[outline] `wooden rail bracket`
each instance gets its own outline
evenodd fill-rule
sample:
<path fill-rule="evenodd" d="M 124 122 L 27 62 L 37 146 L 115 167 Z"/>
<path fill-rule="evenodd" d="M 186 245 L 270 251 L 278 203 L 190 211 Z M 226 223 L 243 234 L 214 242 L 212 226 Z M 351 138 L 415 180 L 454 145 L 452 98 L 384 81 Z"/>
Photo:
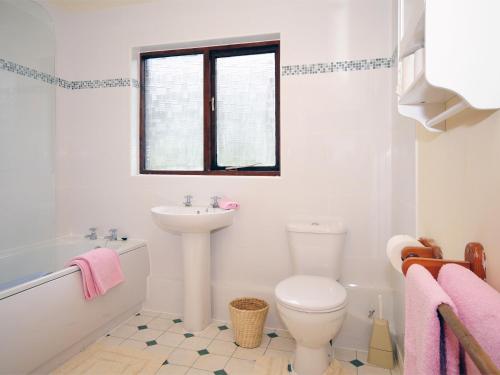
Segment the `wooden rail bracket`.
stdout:
<path fill-rule="evenodd" d="M 470 269 L 470 263 L 465 261 L 458 261 L 438 259 L 428 258 L 420 258 L 410 257 L 405 260 L 402 265 L 402 270 L 405 277 L 409 268 L 414 264 L 418 264 L 426 268 L 432 275 L 436 280 L 440 270 L 443 265 L 448 264 L 457 264 L 469 269 Z"/>
<path fill-rule="evenodd" d="M 465 248 L 464 257 L 464 261 L 456 260 L 442 259 L 442 252 L 440 247 L 431 239 L 425 238 L 418 239 L 425 247 L 407 247 L 402 250 L 401 255 L 403 261 L 402 266 L 402 271 L 405 276 L 410 266 L 414 264 L 419 264 L 426 268 L 436 279 L 442 266 L 452 263 L 460 265 L 470 270 L 484 281 L 486 277 L 484 248 L 480 243 L 474 242 L 468 243 Z"/>

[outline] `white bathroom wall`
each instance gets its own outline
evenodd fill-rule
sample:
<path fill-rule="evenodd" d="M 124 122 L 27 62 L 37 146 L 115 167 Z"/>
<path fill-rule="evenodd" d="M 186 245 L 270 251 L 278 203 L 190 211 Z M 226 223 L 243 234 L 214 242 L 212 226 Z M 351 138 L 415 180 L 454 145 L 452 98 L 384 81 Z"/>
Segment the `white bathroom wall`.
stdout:
<path fill-rule="evenodd" d="M 434 238 L 441 246 L 445 257 L 452 259 L 463 259 L 465 246 L 469 242 L 480 242 L 484 246 L 487 260 L 486 264 L 487 282 L 500 291 L 500 253 L 498 249 L 500 234 L 498 227 L 500 212 L 500 173 L 498 167 L 500 156 L 500 111 L 481 111 L 468 110 L 447 121 L 447 132 L 440 134 L 433 134 L 419 128 L 417 133 L 418 145 L 418 210 L 417 221 L 419 234 Z"/>
<path fill-rule="evenodd" d="M 0 71 L 0 250 L 9 249 L 53 238 L 55 234 L 54 139 L 55 121 L 55 86 L 29 77 L 29 71 L 18 71 L 27 66 L 48 73 L 54 73 L 55 55 L 55 35 L 50 18 L 45 9 L 39 5 L 27 0 L 2 0 L 0 4 Z M 18 70 L 17 74 L 11 70 Z"/>
<path fill-rule="evenodd" d="M 257 295 L 272 301 L 273 287 L 291 272 L 284 225 L 295 216 L 341 216 L 349 229 L 341 282 L 349 286 L 350 314 L 339 340 L 340 345 L 362 348 L 368 345 L 370 322 L 365 315 L 376 303 L 377 294 L 382 293 L 390 305 L 390 290 L 384 248 L 391 231 L 391 190 L 392 104 L 391 68 L 284 76 L 281 83 L 282 175 L 278 177 L 162 176 L 135 176 L 131 171 L 137 108 L 137 88 L 127 87 L 70 90 L 57 88 L 57 143 L 58 233 L 83 233 L 91 226 L 97 226 L 103 235 L 108 228 L 117 227 L 129 236 L 147 240 L 151 255 L 148 308 L 174 312 L 182 312 L 182 257 L 179 236 L 162 232 L 152 222 L 149 209 L 156 205 L 179 204 L 186 193 L 194 194 L 195 204 L 208 204 L 211 194 L 225 195 L 240 202 L 241 207 L 232 226 L 214 233 L 212 241 L 212 273 L 215 317 L 226 320 L 228 300 L 234 296 Z M 314 2 L 295 0 L 218 1 L 170 0 L 93 11 L 73 12 L 46 5 L 55 19 L 58 47 L 56 70 L 59 76 L 72 80 L 85 80 L 130 77 L 134 72 L 131 62 L 133 47 L 278 33 L 281 39 L 281 65 L 287 65 L 388 57 L 392 55 L 392 0 L 318 0 Z M 281 325 L 273 308 L 267 324 L 276 327 Z"/>
<path fill-rule="evenodd" d="M 406 234 L 415 237 L 416 231 L 416 121 L 402 116 L 398 112 L 396 89 L 397 83 L 397 64 L 394 65 L 392 77 L 392 92 L 394 93 L 392 103 L 391 171 L 391 235 Z M 404 352 L 404 319 L 405 295 L 404 276 L 389 266 L 388 273 L 393 291 L 393 332 L 398 351 L 401 356 Z M 398 1 L 394 0 L 393 24 L 394 29 L 393 38 L 394 46 L 398 40 L 398 35 L 396 31 L 398 27 Z"/>
<path fill-rule="evenodd" d="M 395 96 L 393 102 L 393 110 L 391 154 L 392 165 L 391 192 L 391 235 L 406 234 L 416 238 L 416 122 L 400 115 L 397 111 L 397 97 Z M 404 276 L 389 266 L 388 273 L 393 291 L 393 328 L 398 350 L 403 354 L 404 342 L 404 308 L 405 304 L 404 283 Z M 393 80 L 395 93 L 396 68 L 392 68 L 395 70 Z"/>

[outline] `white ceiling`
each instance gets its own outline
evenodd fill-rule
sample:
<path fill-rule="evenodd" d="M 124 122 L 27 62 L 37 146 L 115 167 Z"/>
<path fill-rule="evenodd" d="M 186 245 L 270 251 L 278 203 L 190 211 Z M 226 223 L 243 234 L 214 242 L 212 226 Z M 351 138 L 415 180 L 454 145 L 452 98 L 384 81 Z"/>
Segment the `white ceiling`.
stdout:
<path fill-rule="evenodd" d="M 93 10 L 132 5 L 135 4 L 145 3 L 157 1 L 158 0 L 47 0 L 48 4 L 52 5 L 52 6 L 66 10 L 72 11 Z"/>

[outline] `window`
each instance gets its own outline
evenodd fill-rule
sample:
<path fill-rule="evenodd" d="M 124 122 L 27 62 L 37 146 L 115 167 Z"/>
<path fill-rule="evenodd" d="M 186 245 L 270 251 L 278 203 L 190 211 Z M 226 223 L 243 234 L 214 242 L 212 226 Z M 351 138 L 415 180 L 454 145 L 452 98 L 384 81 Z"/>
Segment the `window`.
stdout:
<path fill-rule="evenodd" d="M 202 174 L 225 175 L 279 175 L 280 167 L 279 138 L 279 41 L 144 53 L 141 54 L 140 172 L 146 174 Z"/>

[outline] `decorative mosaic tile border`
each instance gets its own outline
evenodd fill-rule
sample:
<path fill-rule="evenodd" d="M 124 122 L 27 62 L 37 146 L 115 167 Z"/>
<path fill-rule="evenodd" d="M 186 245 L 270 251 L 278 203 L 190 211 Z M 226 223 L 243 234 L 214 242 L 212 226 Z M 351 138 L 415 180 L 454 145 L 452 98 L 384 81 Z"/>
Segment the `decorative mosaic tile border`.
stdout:
<path fill-rule="evenodd" d="M 60 82 L 66 80 L 59 79 L 53 75 L 46 73 L 41 72 L 31 68 L 2 59 L 0 59 L 0 69 L 18 74 L 24 76 L 45 82 L 45 83 L 59 85 L 62 87 L 63 82 Z"/>
<path fill-rule="evenodd" d="M 74 90 L 81 89 L 109 88 L 116 87 L 139 87 L 138 81 L 134 79 L 124 78 L 116 78 L 114 79 L 95 80 L 75 81 L 68 81 L 66 86 L 60 86 L 65 88 Z"/>
<path fill-rule="evenodd" d="M 54 75 L 42 72 L 4 59 L 0 59 L 0 70 L 8 71 L 23 76 L 61 87 L 67 89 L 75 90 L 80 89 L 108 88 L 115 87 L 139 87 L 139 83 L 136 79 L 122 78 L 98 80 L 71 81 L 59 78 Z"/>
<path fill-rule="evenodd" d="M 10 61 L 4 59 L 0 59 L 0 70 L 10 71 L 16 74 L 41 81 L 67 89 L 73 90 L 84 89 L 123 87 L 130 87 L 139 88 L 139 83 L 136 79 L 124 78 L 120 78 L 97 80 L 70 81 Z M 313 74 L 367 70 L 390 68 L 394 66 L 397 50 L 395 50 L 393 56 L 389 58 L 381 58 L 357 60 L 338 61 L 327 63 L 320 63 L 296 65 L 286 65 L 281 67 L 282 76 L 304 75 Z"/>
<path fill-rule="evenodd" d="M 387 58 L 364 59 L 360 60 L 339 61 L 327 63 L 320 63 L 296 65 L 282 66 L 282 76 L 328 73 L 344 71 L 344 72 L 351 71 L 369 70 L 391 68 L 394 64 L 394 56 Z"/>

